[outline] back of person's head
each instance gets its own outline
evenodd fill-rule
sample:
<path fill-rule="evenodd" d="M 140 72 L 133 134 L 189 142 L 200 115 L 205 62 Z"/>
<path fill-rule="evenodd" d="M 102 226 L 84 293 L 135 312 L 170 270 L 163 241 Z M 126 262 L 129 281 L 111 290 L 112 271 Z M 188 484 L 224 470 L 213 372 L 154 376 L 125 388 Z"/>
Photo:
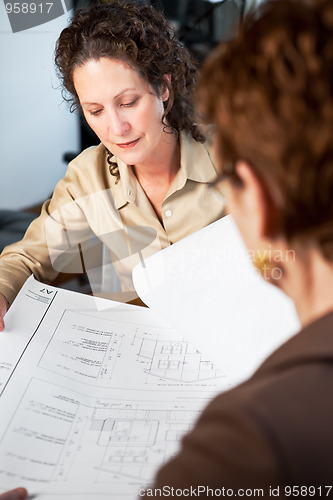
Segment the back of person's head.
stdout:
<path fill-rule="evenodd" d="M 73 73 L 76 68 L 83 65 L 89 60 L 98 60 L 104 57 L 125 62 L 150 84 L 156 94 L 160 95 L 166 85 L 171 95 L 165 105 L 165 116 L 170 126 L 178 131 L 188 130 L 196 140 L 203 141 L 203 137 L 194 123 L 193 102 L 193 94 L 196 83 L 197 67 L 192 57 L 185 47 L 175 37 L 173 31 L 163 14 L 149 5 L 135 4 L 126 0 L 114 0 L 107 3 L 96 4 L 89 8 L 77 10 L 69 26 L 62 31 L 56 46 L 55 61 L 62 84 L 65 91 L 64 97 L 72 104 L 72 110 L 79 106 L 79 101 L 73 82 Z"/>
<path fill-rule="evenodd" d="M 318 245 L 326 259 L 333 260 L 333 1 L 275 0 L 263 4 L 261 8 L 247 17 L 234 40 L 220 46 L 207 63 L 203 73 L 198 97 L 206 119 L 217 124 L 216 133 L 218 156 L 221 162 L 221 169 L 235 184 L 240 181 L 235 173 L 235 164 L 241 160 L 245 160 L 266 186 L 280 212 L 282 234 L 290 241 L 295 240 Z"/>

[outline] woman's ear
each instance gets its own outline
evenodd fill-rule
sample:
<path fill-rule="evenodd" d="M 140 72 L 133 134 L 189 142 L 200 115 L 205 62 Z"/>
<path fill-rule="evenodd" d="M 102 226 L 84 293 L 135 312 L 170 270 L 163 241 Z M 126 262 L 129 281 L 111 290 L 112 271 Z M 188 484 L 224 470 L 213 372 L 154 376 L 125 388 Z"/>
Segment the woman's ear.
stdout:
<path fill-rule="evenodd" d="M 169 88 L 165 85 L 164 84 L 161 97 L 163 101 L 164 102 L 168 100 L 170 95 L 170 93 Z M 169 73 L 167 74 L 165 74 L 164 77 L 169 83 L 170 85 L 171 83 L 171 74 Z"/>
<path fill-rule="evenodd" d="M 267 185 L 261 177 L 245 162 L 243 161 L 237 163 L 236 168 L 236 173 L 241 180 L 244 188 L 243 197 L 243 202 L 245 210 L 249 213 L 254 215 L 257 219 L 257 226 L 258 236 L 263 239 L 268 238 L 273 238 L 280 233 L 280 218 L 278 208 Z"/>
<path fill-rule="evenodd" d="M 272 200 L 264 183 L 246 162 L 241 161 L 236 164 L 235 171 L 241 182 L 240 185 L 235 185 L 229 180 L 226 190 L 227 205 L 235 220 L 239 228 L 247 247 L 251 249 L 257 249 L 261 241 L 271 238 L 276 230 L 274 219 L 276 213 L 276 207 L 274 208 Z"/>

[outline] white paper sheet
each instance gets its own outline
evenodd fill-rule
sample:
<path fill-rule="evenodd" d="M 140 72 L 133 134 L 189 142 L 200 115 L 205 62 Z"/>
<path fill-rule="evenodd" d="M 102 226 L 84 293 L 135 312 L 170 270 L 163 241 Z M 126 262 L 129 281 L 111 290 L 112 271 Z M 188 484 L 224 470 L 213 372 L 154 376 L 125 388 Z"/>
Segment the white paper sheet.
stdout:
<path fill-rule="evenodd" d="M 300 329 L 293 303 L 281 291 L 264 281 L 253 267 L 237 228 L 230 215 L 145 260 L 145 268 L 140 264 L 133 270 L 133 279 L 136 290 L 144 302 L 186 338 L 192 342 L 218 366 L 222 366 L 227 371 L 233 385 L 249 377 L 267 356 L 292 335 Z M 285 258 L 293 258 L 290 254 Z"/>
<path fill-rule="evenodd" d="M 189 430 L 212 395 L 230 386 L 225 372 L 217 368 L 149 309 L 117 303 L 43 285 L 31 278 L 25 284 L 6 317 L 6 330 L 0 334 L 1 369 L 0 428 L 0 492 L 20 485 L 26 486 L 30 494 L 42 500 L 58 498 L 65 500 L 123 499 L 136 498 L 139 491 L 153 477 L 155 470 L 177 450 L 181 436 Z"/>

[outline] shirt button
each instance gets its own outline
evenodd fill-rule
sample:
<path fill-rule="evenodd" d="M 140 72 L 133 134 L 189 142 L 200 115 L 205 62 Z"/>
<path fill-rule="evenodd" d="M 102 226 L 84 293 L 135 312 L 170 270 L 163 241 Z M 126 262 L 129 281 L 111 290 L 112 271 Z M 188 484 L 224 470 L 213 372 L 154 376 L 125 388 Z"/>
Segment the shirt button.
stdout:
<path fill-rule="evenodd" d="M 165 211 L 165 216 L 167 217 L 171 217 L 172 215 L 172 211 L 169 209 Z"/>
<path fill-rule="evenodd" d="M 135 199 L 135 195 L 132 189 L 128 189 L 128 196 L 129 200 L 133 201 Z"/>

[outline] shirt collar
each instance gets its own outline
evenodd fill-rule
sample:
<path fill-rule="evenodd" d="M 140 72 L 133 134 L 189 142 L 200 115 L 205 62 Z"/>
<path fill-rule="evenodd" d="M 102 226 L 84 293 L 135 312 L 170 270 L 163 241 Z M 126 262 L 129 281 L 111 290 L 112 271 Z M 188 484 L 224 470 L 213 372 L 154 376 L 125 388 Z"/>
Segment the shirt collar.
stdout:
<path fill-rule="evenodd" d="M 194 140 L 188 133 L 182 131 L 180 134 L 181 162 L 181 170 L 183 170 L 187 179 L 198 182 L 207 183 L 211 182 L 215 179 L 217 174 L 212 161 L 211 156 L 206 144 L 203 144 Z"/>
<path fill-rule="evenodd" d="M 205 145 L 196 141 L 187 133 L 183 131 L 180 134 L 180 143 L 181 167 L 171 185 L 167 194 L 167 198 L 175 192 L 183 188 L 188 180 L 203 183 L 208 183 L 214 181 L 217 175 L 208 151 Z"/>
<path fill-rule="evenodd" d="M 136 182 L 137 182 L 131 167 L 127 165 L 121 160 L 117 157 L 113 156 L 110 161 L 117 163 L 119 171 L 120 177 L 119 181 L 113 185 L 115 204 L 117 209 L 120 209 L 128 203 L 134 203 L 136 198 L 137 190 Z"/>
<path fill-rule="evenodd" d="M 216 171 L 212 162 L 210 153 L 206 145 L 196 141 L 187 133 L 182 131 L 180 135 L 181 167 L 171 187 L 172 192 L 182 188 L 188 179 L 196 182 L 207 183 L 212 182 L 216 177 Z M 118 210 L 128 203 L 134 203 L 137 195 L 137 181 L 131 167 L 127 165 L 117 157 L 113 156 L 110 161 L 116 162 L 119 168 L 120 180 L 114 184 L 114 196 L 116 207 Z"/>

